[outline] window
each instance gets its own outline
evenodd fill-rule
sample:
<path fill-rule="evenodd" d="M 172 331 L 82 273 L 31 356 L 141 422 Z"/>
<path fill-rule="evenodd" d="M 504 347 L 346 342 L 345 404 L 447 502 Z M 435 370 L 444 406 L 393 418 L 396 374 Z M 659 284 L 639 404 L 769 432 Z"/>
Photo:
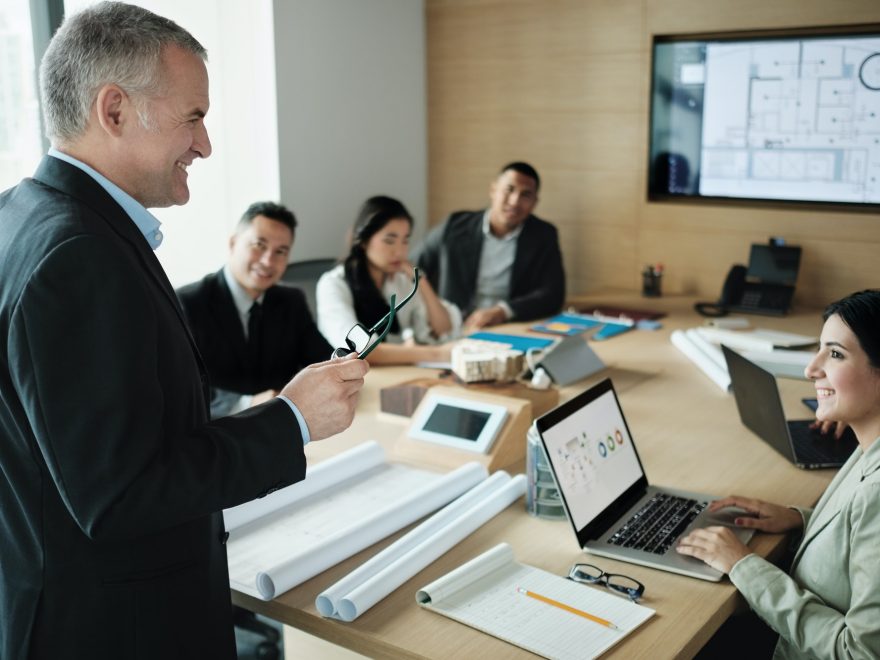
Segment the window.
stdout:
<path fill-rule="evenodd" d="M 43 152 L 34 58 L 33 35 L 29 2 L 12 2 L 0 4 L 0 71 L 4 72 L 0 78 L 0 191 L 16 185 L 21 179 L 32 174 Z"/>

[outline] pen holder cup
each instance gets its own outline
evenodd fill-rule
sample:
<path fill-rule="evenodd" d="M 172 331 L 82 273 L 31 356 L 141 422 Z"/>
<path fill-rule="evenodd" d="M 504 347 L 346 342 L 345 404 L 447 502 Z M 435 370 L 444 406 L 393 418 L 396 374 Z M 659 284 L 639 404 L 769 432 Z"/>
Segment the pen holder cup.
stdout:
<path fill-rule="evenodd" d="M 548 519 L 562 519 L 566 517 L 561 498 L 554 482 L 552 473 L 548 464 L 544 449 L 534 424 L 527 431 L 526 472 L 527 477 L 526 510 L 530 515 Z"/>
<path fill-rule="evenodd" d="M 652 270 L 642 272 L 642 295 L 645 297 L 660 297 L 662 294 L 661 283 L 662 285 L 662 272 L 658 272 Z"/>

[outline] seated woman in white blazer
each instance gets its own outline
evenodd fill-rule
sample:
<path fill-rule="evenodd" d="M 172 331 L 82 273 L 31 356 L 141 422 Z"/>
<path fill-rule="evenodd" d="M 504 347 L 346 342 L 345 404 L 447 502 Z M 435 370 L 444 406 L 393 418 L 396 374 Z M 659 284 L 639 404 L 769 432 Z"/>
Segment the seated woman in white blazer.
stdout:
<path fill-rule="evenodd" d="M 398 303 L 412 290 L 413 268 L 408 259 L 408 246 L 413 223 L 412 217 L 401 202 L 385 195 L 368 198 L 360 209 L 354 226 L 349 254 L 338 266 L 321 276 L 317 284 L 316 297 L 318 328 L 333 347 L 346 347 L 345 336 L 357 322 L 369 329 L 388 312 L 391 295 L 395 293 Z M 418 362 L 449 362 L 451 345 L 439 343 L 457 336 L 461 328 L 461 313 L 455 305 L 439 298 L 426 278 L 421 278 L 416 296 L 397 312 L 389 333 L 383 342 L 370 353 L 369 362 L 376 364 L 410 364 Z"/>
<path fill-rule="evenodd" d="M 727 529 L 718 526 L 694 531 L 681 541 L 677 551 L 698 558 L 727 574 L 757 615 L 779 634 L 774 658 L 880 658 L 880 561 L 878 557 L 880 530 L 880 333 L 880 290 L 860 291 L 830 305 L 825 311 L 819 351 L 804 372 L 815 384 L 818 402 L 817 418 L 821 423 L 833 420 L 850 425 L 860 444 L 835 477 L 813 510 L 798 510 L 734 495 L 710 504 L 710 510 L 737 505 L 752 514 L 737 520 L 738 525 L 776 533 L 803 529 L 803 536 L 788 574 L 752 552 Z"/>

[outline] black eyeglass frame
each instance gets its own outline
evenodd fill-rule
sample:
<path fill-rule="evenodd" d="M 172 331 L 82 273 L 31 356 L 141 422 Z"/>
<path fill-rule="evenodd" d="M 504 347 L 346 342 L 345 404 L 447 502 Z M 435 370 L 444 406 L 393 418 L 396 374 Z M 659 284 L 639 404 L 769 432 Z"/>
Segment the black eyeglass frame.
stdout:
<path fill-rule="evenodd" d="M 376 322 L 370 329 L 366 329 L 362 324 L 358 323 L 353 326 L 346 335 L 345 341 L 348 347 L 340 347 L 335 349 L 331 357 L 340 358 L 356 351 L 359 359 L 365 359 L 384 339 L 390 329 L 397 312 L 409 302 L 417 292 L 420 276 L 418 267 L 413 267 L 413 287 L 409 294 L 400 302 L 396 304 L 396 293 L 391 296 L 389 312 Z M 358 353 L 357 348 L 357 343 L 349 337 L 355 332 L 366 334 L 368 339 L 381 328 L 383 328 L 376 340 Z"/>
<path fill-rule="evenodd" d="M 621 574 L 608 573 L 597 566 L 590 564 L 583 563 L 573 564 L 566 579 L 583 584 L 602 584 L 607 588 L 629 598 L 631 601 L 636 602 L 644 596 L 645 588 L 643 583 L 629 576 Z M 616 577 L 623 578 L 639 586 L 632 588 L 619 584 L 612 583 L 611 579 Z M 588 567 L 599 575 L 593 575 L 580 571 L 581 567 Z"/>

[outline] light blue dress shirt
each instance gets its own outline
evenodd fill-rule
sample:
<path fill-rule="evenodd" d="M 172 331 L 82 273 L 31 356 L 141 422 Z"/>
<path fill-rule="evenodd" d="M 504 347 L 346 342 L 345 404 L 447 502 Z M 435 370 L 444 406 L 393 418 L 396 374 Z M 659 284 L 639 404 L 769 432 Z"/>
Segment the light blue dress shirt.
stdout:
<path fill-rule="evenodd" d="M 161 223 L 144 207 L 136 200 L 108 179 L 88 165 L 69 155 L 59 151 L 54 148 L 49 148 L 48 155 L 66 162 L 80 169 L 89 175 L 105 189 L 108 193 L 123 209 L 132 220 L 154 251 L 160 246 L 163 239 L 163 235 L 160 229 Z"/>
<path fill-rule="evenodd" d="M 48 155 L 63 161 L 78 168 L 93 178 L 122 208 L 134 223 L 150 246 L 154 251 L 160 246 L 163 239 L 163 235 L 160 229 L 161 223 L 141 204 L 118 186 L 90 166 L 75 158 L 54 148 L 49 148 Z M 310 440 L 310 434 L 304 418 L 294 403 L 282 394 L 278 398 L 284 401 L 290 407 L 298 422 L 303 440 L 303 444 L 307 444 Z"/>
<path fill-rule="evenodd" d="M 510 281 L 516 254 L 517 241 L 522 231 L 522 225 L 502 237 L 497 237 L 491 232 L 490 209 L 484 212 L 482 230 L 484 235 L 477 280 L 476 309 L 488 308 L 497 305 L 503 309 L 508 320 L 514 315 L 507 301 L 510 291 Z"/>

